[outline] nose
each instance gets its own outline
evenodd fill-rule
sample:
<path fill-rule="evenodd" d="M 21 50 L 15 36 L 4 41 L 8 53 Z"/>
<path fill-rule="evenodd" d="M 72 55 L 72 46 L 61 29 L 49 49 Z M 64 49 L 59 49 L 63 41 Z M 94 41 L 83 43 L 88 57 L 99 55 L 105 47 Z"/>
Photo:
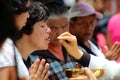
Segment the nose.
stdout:
<path fill-rule="evenodd" d="M 66 31 L 62 28 L 60 28 L 58 32 L 59 34 L 59 35 L 65 32 Z"/>
<path fill-rule="evenodd" d="M 93 25 L 87 22 L 86 24 L 86 28 L 89 29 L 91 29 Z"/>
<path fill-rule="evenodd" d="M 50 33 L 51 31 L 51 30 L 47 25 L 47 33 Z"/>

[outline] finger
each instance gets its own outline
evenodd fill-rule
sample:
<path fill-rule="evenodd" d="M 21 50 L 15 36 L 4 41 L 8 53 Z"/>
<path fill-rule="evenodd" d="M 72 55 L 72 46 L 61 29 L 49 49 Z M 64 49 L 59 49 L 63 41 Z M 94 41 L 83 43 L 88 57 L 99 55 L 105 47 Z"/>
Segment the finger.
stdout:
<path fill-rule="evenodd" d="M 61 34 L 60 33 L 59 37 L 64 36 L 71 36 L 72 34 L 68 32 L 65 32 Z"/>
<path fill-rule="evenodd" d="M 89 79 L 90 80 L 97 80 L 95 76 L 92 71 L 88 68 L 84 68 L 85 72 Z"/>
<path fill-rule="evenodd" d="M 117 55 L 120 47 L 120 45 L 117 41 L 107 53 L 107 55 L 106 53 L 107 57 L 111 59 L 112 56 L 112 58 Z"/>
<path fill-rule="evenodd" d="M 76 38 L 76 37 L 72 35 L 70 36 L 66 36 L 68 35 L 64 36 L 59 36 L 58 39 L 61 40 L 66 40 L 72 42 L 77 39 Z"/>
<path fill-rule="evenodd" d="M 50 75 L 50 71 L 47 71 L 47 72 L 43 80 L 47 80 Z"/>
<path fill-rule="evenodd" d="M 40 77 L 42 74 L 44 69 L 45 59 L 42 59 L 40 62 L 40 63 L 38 67 L 37 73 Z"/>
<path fill-rule="evenodd" d="M 116 53 L 119 54 L 120 54 L 120 43 L 118 42 L 117 44 Z"/>
<path fill-rule="evenodd" d="M 46 76 L 49 76 L 47 74 L 49 66 L 48 62 L 47 64 L 46 62 L 45 67 L 41 75 L 41 79 L 45 80 Z"/>
<path fill-rule="evenodd" d="M 114 42 L 116 43 L 112 46 L 111 50 L 115 52 L 120 46 L 120 44 L 118 42 Z"/>
<path fill-rule="evenodd" d="M 111 59 L 112 60 L 117 60 L 118 56 L 119 55 L 114 55 L 116 56 L 112 56 Z"/>
<path fill-rule="evenodd" d="M 116 48 L 117 42 L 116 42 L 112 45 L 111 50 L 114 50 L 115 46 Z"/>
<path fill-rule="evenodd" d="M 69 46 L 67 42 L 64 40 L 59 40 L 60 43 L 66 48 Z"/>
<path fill-rule="evenodd" d="M 30 75 L 32 73 L 36 73 L 38 68 L 38 66 L 40 62 L 39 58 L 38 60 L 37 58 L 36 60 L 31 66 L 30 71 Z"/>
<path fill-rule="evenodd" d="M 113 52 L 114 52 L 113 55 L 114 56 L 118 55 L 119 53 L 120 55 L 120 44 L 118 43 L 116 43 L 116 46 Z"/>
<path fill-rule="evenodd" d="M 108 48 L 105 44 L 104 49 L 104 53 L 107 53 L 108 52 Z"/>

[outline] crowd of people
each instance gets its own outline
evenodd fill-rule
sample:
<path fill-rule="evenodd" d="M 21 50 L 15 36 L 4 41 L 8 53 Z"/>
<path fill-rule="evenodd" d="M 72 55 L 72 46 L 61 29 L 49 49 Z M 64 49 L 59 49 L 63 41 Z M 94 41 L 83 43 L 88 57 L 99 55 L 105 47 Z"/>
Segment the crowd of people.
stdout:
<path fill-rule="evenodd" d="M 77 0 L 73 3 L 68 6 L 64 3 L 68 0 L 6 0 L 0 0 L 0 10 L 1 8 L 0 17 L 0 73 L 0 80 L 98 80 L 97 76 L 91 71 L 91 68 L 98 68 L 106 70 L 105 74 L 98 79 L 103 80 L 119 80 L 120 78 L 119 73 L 120 75 L 120 67 L 119 60 L 120 54 L 119 31 L 114 31 L 119 29 L 118 23 L 119 19 L 119 11 L 115 16 L 111 17 L 110 21 L 108 23 L 107 34 L 106 32 L 107 37 L 106 41 L 108 41 L 110 45 L 105 44 L 106 49 L 102 50 L 103 49 L 93 37 L 96 30 L 96 26 L 99 26 L 99 21 L 105 16 L 101 13 L 91 3 L 84 0 Z M 71 78 L 66 75 L 65 69 L 75 69 L 77 64 L 77 68 L 80 68 L 85 73 L 85 77 L 80 75 Z M 118 1 L 118 7 L 119 5 L 119 0 L 115 0 Z M 113 30 L 113 25 L 116 27 Z M 117 37 L 113 36 L 117 35 Z M 100 0 L 95 0 L 98 1 Z"/>

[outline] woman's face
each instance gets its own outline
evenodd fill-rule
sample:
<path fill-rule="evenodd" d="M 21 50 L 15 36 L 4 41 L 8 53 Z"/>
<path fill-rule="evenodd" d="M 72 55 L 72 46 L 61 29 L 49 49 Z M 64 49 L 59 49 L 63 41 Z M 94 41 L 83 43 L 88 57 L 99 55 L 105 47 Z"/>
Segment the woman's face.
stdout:
<path fill-rule="evenodd" d="M 29 12 L 27 11 L 25 12 L 23 12 L 19 14 L 15 14 L 15 23 L 19 31 L 23 26 L 25 26 L 26 22 L 27 22 L 27 18 L 29 18 Z M 30 6 L 30 2 L 29 0 L 26 6 L 28 9 Z"/>
<path fill-rule="evenodd" d="M 32 47 L 37 50 L 46 50 L 48 48 L 48 44 L 50 41 L 49 34 L 51 31 L 49 27 L 47 26 L 46 22 L 42 21 L 40 21 L 34 24 L 32 34 L 28 35 L 28 40 Z"/>

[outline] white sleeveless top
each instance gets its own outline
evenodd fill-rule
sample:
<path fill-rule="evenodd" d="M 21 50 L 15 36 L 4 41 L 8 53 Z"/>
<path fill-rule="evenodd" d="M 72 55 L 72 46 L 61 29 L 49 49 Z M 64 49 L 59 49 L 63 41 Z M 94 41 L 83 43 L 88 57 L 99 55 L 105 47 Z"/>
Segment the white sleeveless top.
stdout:
<path fill-rule="evenodd" d="M 15 66 L 15 58 L 16 56 L 16 60 L 17 64 L 16 62 L 18 71 L 18 76 L 21 78 L 25 77 L 27 79 L 25 80 L 29 80 L 29 73 L 23 61 L 22 57 L 20 53 L 13 43 L 13 41 L 11 39 L 7 38 L 3 45 L 1 50 L 0 51 L 0 68 L 12 66 Z"/>

